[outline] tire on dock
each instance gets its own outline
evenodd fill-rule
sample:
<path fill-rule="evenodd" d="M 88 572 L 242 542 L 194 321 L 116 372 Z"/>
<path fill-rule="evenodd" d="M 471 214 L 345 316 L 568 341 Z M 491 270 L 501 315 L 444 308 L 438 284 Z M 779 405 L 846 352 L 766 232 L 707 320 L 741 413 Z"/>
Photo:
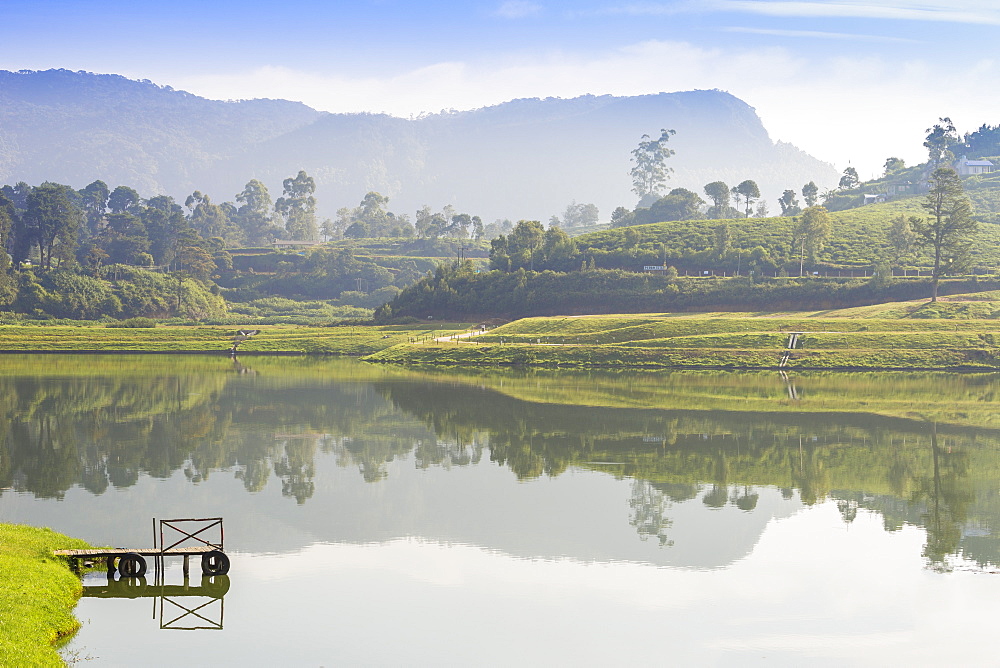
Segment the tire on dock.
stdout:
<path fill-rule="evenodd" d="M 225 575 L 229 572 L 230 566 L 230 561 L 227 555 L 223 552 L 219 550 L 213 550 L 203 554 L 201 559 L 202 573 L 209 576 L 218 575 Z"/>
<path fill-rule="evenodd" d="M 139 578 L 145 575 L 147 568 L 146 560 L 140 555 L 133 553 L 128 553 L 121 556 L 118 560 L 118 569 L 119 575 L 123 578 Z"/>

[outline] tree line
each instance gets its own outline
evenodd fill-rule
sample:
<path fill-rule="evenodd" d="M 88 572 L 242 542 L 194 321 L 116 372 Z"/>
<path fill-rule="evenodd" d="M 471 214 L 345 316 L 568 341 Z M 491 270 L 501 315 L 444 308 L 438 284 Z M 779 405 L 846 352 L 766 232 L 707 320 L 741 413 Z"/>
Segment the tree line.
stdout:
<path fill-rule="evenodd" d="M 374 308 L 417 279 L 426 268 L 409 261 L 380 260 L 341 249 L 315 248 L 301 255 L 282 254 L 266 276 L 234 270 L 231 249 L 270 245 L 276 238 L 317 242 L 320 235 L 353 238 L 380 236 L 421 238 L 432 244 L 459 242 L 511 231 L 510 220 L 484 225 L 480 217 L 456 211 L 448 206 L 436 213 L 426 206 L 417 212 L 417 224 L 387 210 L 388 199 L 376 192 L 367 193 L 358 207 L 341 209 L 336 220 L 317 224 L 315 182 L 304 170 L 282 182 L 282 195 L 274 201 L 264 183 L 253 178 L 231 201 L 219 203 L 198 189 L 181 202 L 166 194 L 145 198 L 127 184 L 112 188 L 99 179 L 80 189 L 49 181 L 33 187 L 23 182 L 0 187 L 0 308 L 40 316 L 87 319 L 132 316 L 200 318 L 223 316 L 226 311 L 219 284 L 226 285 L 239 301 L 281 294 L 298 298 L 331 299 L 350 292 L 350 304 Z"/>
<path fill-rule="evenodd" d="M 793 197 L 787 204 L 791 224 L 781 228 L 786 236 L 751 237 L 750 248 L 733 248 L 733 229 L 726 221 L 714 226 L 692 222 L 688 228 L 675 226 L 658 234 L 629 225 L 620 230 L 573 239 L 557 227 L 544 228 L 539 221 L 520 221 L 510 233 L 491 240 L 490 269 L 509 272 L 521 269 L 564 272 L 599 268 L 637 271 L 647 265 L 671 272 L 709 269 L 759 278 L 765 275 L 804 275 L 806 269 L 818 266 L 822 251 L 834 233 L 834 221 L 825 207 L 815 204 L 818 192 L 814 184 L 805 184 L 807 209 L 799 209 Z M 978 227 L 956 170 L 947 167 L 936 169 L 928 180 L 928 192 L 922 204 L 928 216 L 896 217 L 888 231 L 889 248 L 883 252 L 873 241 L 869 257 L 877 273 L 888 274 L 890 263 L 927 256 L 931 265 L 931 301 L 936 301 L 940 278 L 965 272 L 971 264 L 972 239 Z M 656 214 L 659 203 L 671 201 L 672 195 L 655 202 L 648 215 L 655 221 L 666 220 Z M 722 182 L 705 186 L 720 196 L 731 190 Z"/>

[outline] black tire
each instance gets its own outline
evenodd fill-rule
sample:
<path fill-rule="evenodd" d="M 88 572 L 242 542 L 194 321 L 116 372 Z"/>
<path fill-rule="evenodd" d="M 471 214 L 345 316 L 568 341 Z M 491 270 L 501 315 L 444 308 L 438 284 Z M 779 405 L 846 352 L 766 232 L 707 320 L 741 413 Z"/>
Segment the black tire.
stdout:
<path fill-rule="evenodd" d="M 118 564 L 118 569 L 119 575 L 123 578 L 138 578 L 144 576 L 147 569 L 147 565 L 145 559 L 140 555 L 133 553 L 128 553 L 119 557 Z"/>
<path fill-rule="evenodd" d="M 211 576 L 218 575 L 225 575 L 229 572 L 230 566 L 229 558 L 221 551 L 217 550 L 213 550 L 202 555 L 201 563 L 203 575 Z"/>

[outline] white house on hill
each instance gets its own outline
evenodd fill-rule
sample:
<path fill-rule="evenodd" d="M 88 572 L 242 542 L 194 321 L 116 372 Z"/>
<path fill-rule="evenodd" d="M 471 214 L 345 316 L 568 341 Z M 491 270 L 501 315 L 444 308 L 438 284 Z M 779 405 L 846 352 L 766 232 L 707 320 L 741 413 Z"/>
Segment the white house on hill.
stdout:
<path fill-rule="evenodd" d="M 992 173 L 995 167 L 994 163 L 988 160 L 969 160 L 966 156 L 962 156 L 952 165 L 961 176 L 965 176 Z"/>

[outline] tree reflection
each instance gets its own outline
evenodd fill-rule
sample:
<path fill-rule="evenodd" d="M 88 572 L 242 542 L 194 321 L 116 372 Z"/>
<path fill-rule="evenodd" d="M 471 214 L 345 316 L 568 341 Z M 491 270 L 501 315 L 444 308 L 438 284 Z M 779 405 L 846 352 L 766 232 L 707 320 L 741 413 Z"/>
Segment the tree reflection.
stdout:
<path fill-rule="evenodd" d="M 315 488 L 314 480 L 315 474 L 314 459 L 316 451 L 316 445 L 313 439 L 307 437 L 284 442 L 283 457 L 274 463 L 275 474 L 282 480 L 282 494 L 295 498 L 298 504 L 302 504 L 313 495 Z"/>
<path fill-rule="evenodd" d="M 663 492 L 647 481 L 635 480 L 632 484 L 632 489 L 630 501 L 630 524 L 635 527 L 641 539 L 646 540 L 651 537 L 656 538 L 661 546 L 670 546 L 674 543 L 666 534 L 673 522 L 667 515 L 670 505 L 669 499 Z"/>
<path fill-rule="evenodd" d="M 938 442 L 937 425 L 932 425 L 930 443 L 932 466 L 930 479 L 924 478 L 921 486 L 914 498 L 926 500 L 926 509 L 922 515 L 923 523 L 927 530 L 927 541 L 923 553 L 938 570 L 949 570 L 948 556 L 958 552 L 969 505 L 974 501 L 974 495 L 967 485 L 967 457 L 964 451 L 952 452 L 950 447 L 945 451 Z"/>
<path fill-rule="evenodd" d="M 762 486 L 779 489 L 783 498 L 814 504 L 832 500 L 846 523 L 863 511 L 879 513 L 890 532 L 910 523 L 927 531 L 924 555 L 933 568 L 946 569 L 953 554 L 985 564 L 1000 564 L 1000 539 L 990 529 L 1000 524 L 1000 430 L 851 413 L 753 412 L 617 408 L 522 400 L 474 383 L 429 380 L 417 374 L 399 379 L 352 370 L 342 377 L 308 373 L 306 362 L 286 362 L 291 368 L 253 374 L 250 362 L 233 371 L 232 361 L 186 361 L 146 370 L 141 364 L 117 368 L 107 361 L 61 362 L 63 371 L 46 375 L 24 371 L 0 377 L 0 488 L 60 499 L 76 484 L 94 494 L 134 485 L 143 476 L 166 478 L 180 472 L 194 485 L 220 473 L 237 477 L 248 493 L 261 492 L 276 477 L 283 495 L 303 505 L 316 494 L 317 456 L 329 453 L 341 467 L 354 467 L 365 481 L 383 485 L 396 461 L 422 469 L 473 466 L 486 460 L 507 469 L 520 480 L 560 475 L 573 466 L 632 480 L 628 520 L 642 538 L 670 546 L 671 508 L 688 500 L 707 508 L 758 512 Z M 532 389 L 544 396 L 544 383 Z"/>

